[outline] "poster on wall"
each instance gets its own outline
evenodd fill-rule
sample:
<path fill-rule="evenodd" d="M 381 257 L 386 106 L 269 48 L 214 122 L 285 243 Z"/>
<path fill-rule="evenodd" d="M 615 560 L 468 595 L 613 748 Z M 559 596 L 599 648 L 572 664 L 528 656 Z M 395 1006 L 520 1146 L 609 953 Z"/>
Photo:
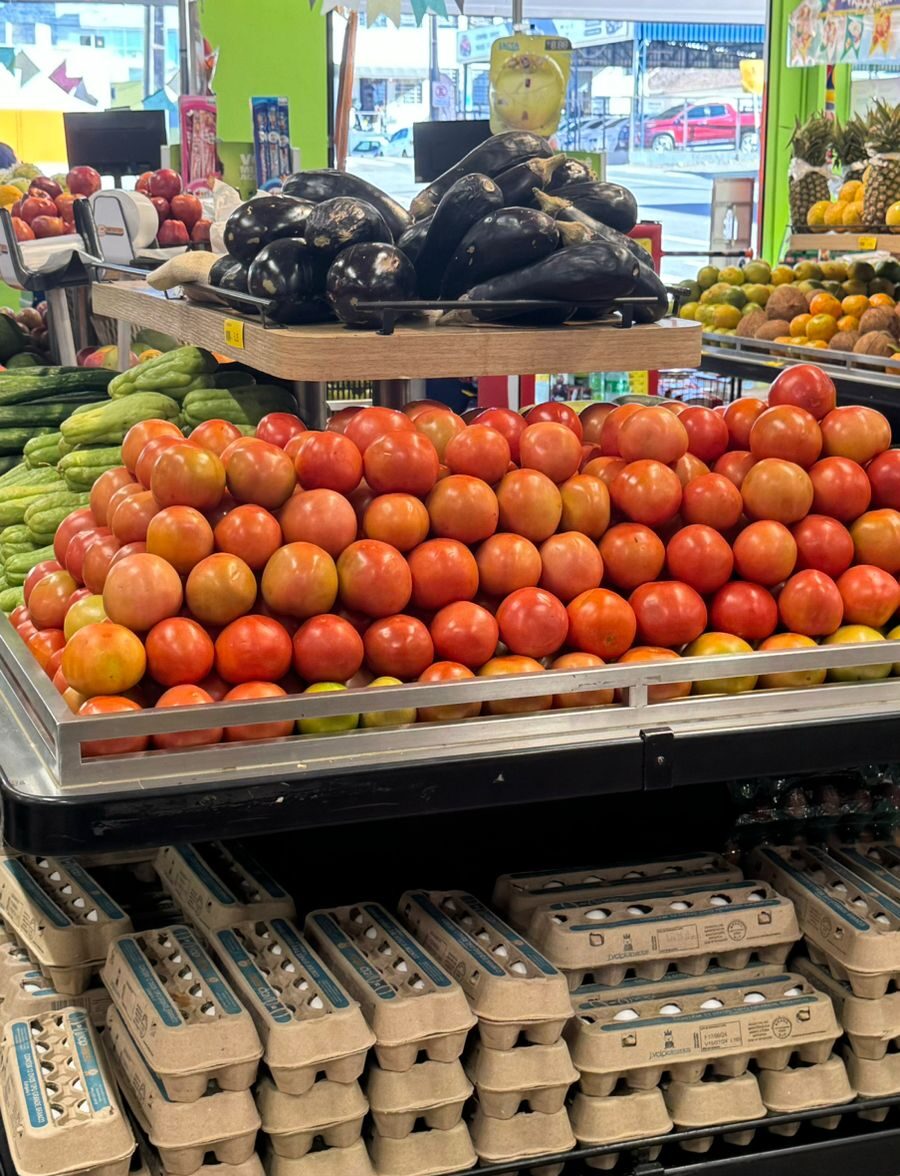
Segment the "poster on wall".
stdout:
<path fill-rule="evenodd" d="M 857 0 L 804 0 L 792 12 L 789 23 L 788 65 L 801 67 L 839 64 L 862 65 L 900 63 L 900 0 L 895 3 L 861 3 Z"/>
<path fill-rule="evenodd" d="M 494 134 L 514 130 L 529 130 L 547 138 L 557 130 L 565 102 L 571 64 L 571 44 L 567 38 L 523 35 L 495 40 L 491 46 L 490 95 L 491 130 Z"/>
<path fill-rule="evenodd" d="M 257 184 L 262 189 L 268 185 L 279 184 L 292 170 L 291 162 L 288 99 L 284 97 L 253 97 L 251 101 L 252 122 Z"/>

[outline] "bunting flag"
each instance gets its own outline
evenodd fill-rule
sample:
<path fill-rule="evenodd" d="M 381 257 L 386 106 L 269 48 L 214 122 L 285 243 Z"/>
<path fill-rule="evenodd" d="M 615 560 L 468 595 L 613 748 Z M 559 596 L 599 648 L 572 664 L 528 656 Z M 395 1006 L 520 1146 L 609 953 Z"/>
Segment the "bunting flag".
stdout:
<path fill-rule="evenodd" d="M 398 27 L 401 21 L 401 14 L 402 0 L 367 0 L 366 8 L 367 26 L 373 25 L 380 15 L 384 15 Z"/>
<path fill-rule="evenodd" d="M 25 52 L 20 50 L 16 55 L 14 61 L 14 68 L 19 72 L 22 86 L 26 85 L 29 81 L 41 72 L 38 66 L 29 58 Z"/>
<path fill-rule="evenodd" d="M 384 15 L 399 27 L 401 20 L 403 0 L 309 0 L 310 10 L 315 9 L 317 4 L 321 4 L 320 11 L 324 15 L 336 9 L 361 11 L 364 3 L 367 19 L 367 23 L 370 27 L 380 16 Z M 447 0 L 409 0 L 417 24 L 421 25 L 426 15 L 432 13 L 444 18 L 448 17 Z M 464 13 L 465 0 L 453 0 L 460 14 Z"/>

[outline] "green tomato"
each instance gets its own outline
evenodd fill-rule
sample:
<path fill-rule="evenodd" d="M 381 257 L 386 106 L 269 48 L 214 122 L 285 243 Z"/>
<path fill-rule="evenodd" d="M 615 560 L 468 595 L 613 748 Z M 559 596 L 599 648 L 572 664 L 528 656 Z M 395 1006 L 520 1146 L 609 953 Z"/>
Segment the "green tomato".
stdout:
<path fill-rule="evenodd" d="M 395 710 L 374 712 L 363 712 L 361 718 L 361 726 L 366 727 L 392 727 L 416 723 L 417 713 L 415 707 Z M 398 678 L 388 676 L 384 676 L 375 679 L 369 683 L 368 689 L 391 686 L 399 686 L 403 684 Z"/>
<path fill-rule="evenodd" d="M 354 729 L 359 725 L 359 714 L 350 715 L 334 716 L 317 719 L 300 719 L 297 724 L 299 732 L 303 734 L 323 734 L 338 733 Z M 347 690 L 345 685 L 338 683 L 324 682 L 311 685 L 303 693 L 310 694 Z"/>
<path fill-rule="evenodd" d="M 886 678 L 891 674 L 892 665 L 888 663 L 883 665 L 873 665 L 854 667 L 833 668 L 828 671 L 828 681 L 841 682 L 873 681 Z M 877 630 L 866 625 L 853 624 L 843 626 L 834 633 L 824 638 L 823 645 L 858 644 L 885 641 L 883 635 Z"/>
<path fill-rule="evenodd" d="M 684 653 L 685 657 L 702 657 L 723 656 L 752 653 L 754 649 L 745 641 L 733 634 L 711 632 L 703 634 L 688 646 Z M 693 693 L 698 694 L 737 694 L 751 691 L 757 686 L 757 675 L 745 675 L 736 677 L 698 681 L 693 684 Z"/>

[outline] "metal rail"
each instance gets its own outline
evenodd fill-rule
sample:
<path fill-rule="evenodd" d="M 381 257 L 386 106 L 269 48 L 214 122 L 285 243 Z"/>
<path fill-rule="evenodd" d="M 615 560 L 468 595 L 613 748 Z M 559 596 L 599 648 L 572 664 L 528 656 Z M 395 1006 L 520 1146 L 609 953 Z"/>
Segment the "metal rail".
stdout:
<path fill-rule="evenodd" d="M 900 377 L 900 360 L 792 345 L 732 336 L 723 336 L 704 330 L 702 340 L 704 358 L 711 358 L 736 368 L 764 364 L 774 368 L 788 363 L 801 362 L 814 363 L 834 378 L 853 383 L 882 386 L 896 393 L 898 386 L 895 381 Z M 754 378 L 755 373 L 748 373 L 747 378 Z"/>

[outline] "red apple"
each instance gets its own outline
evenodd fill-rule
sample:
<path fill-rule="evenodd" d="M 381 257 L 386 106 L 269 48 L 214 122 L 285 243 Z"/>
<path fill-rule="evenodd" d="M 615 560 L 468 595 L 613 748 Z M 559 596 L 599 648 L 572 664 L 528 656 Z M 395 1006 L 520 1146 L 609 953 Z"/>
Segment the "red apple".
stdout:
<path fill-rule="evenodd" d="M 92 167 L 83 165 L 72 168 L 67 175 L 67 185 L 70 193 L 74 195 L 90 196 L 101 188 L 101 175 Z"/>
<path fill-rule="evenodd" d="M 166 168 L 154 171 L 150 176 L 149 189 L 151 196 L 160 196 L 171 202 L 174 196 L 180 193 L 182 189 L 181 177 L 174 170 Z"/>
<path fill-rule="evenodd" d="M 31 225 L 36 217 L 56 217 L 57 211 L 54 201 L 46 196 L 29 196 L 22 201 L 21 218 Z"/>
<path fill-rule="evenodd" d="M 35 239 L 35 234 L 32 228 L 23 220 L 15 215 L 12 219 L 12 225 L 17 240 L 21 242 Z"/>
<path fill-rule="evenodd" d="M 21 219 L 22 215 L 22 206 L 24 201 L 24 197 L 22 197 L 11 205 L 10 212 L 11 217 Z"/>
<path fill-rule="evenodd" d="M 45 194 L 53 199 L 62 194 L 62 189 L 58 182 L 48 177 L 40 176 L 35 178 L 30 182 L 29 191 L 29 195 L 38 195 Z"/>
<path fill-rule="evenodd" d="M 160 225 L 170 217 L 170 206 L 168 200 L 162 197 L 154 196 L 150 198 L 158 214 L 158 220 Z"/>
<path fill-rule="evenodd" d="M 67 226 L 74 226 L 74 205 L 76 201 L 86 199 L 82 194 L 63 194 L 55 198 L 55 202 L 59 216 L 64 220 Z"/>
<path fill-rule="evenodd" d="M 135 186 L 135 190 L 150 196 L 150 179 L 153 174 L 153 171 L 146 171 L 139 176 Z"/>
<path fill-rule="evenodd" d="M 200 200 L 196 196 L 187 193 L 180 193 L 171 198 L 171 217 L 182 221 L 190 231 L 193 226 L 204 215 Z"/>
<path fill-rule="evenodd" d="M 187 245 L 190 239 L 186 226 L 179 220 L 170 219 L 163 222 L 160 226 L 157 236 L 157 240 L 160 247 L 167 247 Z"/>
<path fill-rule="evenodd" d="M 211 220 L 205 218 L 201 218 L 195 222 L 191 230 L 191 241 L 196 243 L 199 242 L 209 242 L 210 238 Z"/>
<path fill-rule="evenodd" d="M 65 221 L 59 216 L 39 215 L 31 223 L 31 228 L 36 238 L 40 239 L 59 236 L 63 235 L 66 231 Z"/>

